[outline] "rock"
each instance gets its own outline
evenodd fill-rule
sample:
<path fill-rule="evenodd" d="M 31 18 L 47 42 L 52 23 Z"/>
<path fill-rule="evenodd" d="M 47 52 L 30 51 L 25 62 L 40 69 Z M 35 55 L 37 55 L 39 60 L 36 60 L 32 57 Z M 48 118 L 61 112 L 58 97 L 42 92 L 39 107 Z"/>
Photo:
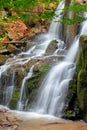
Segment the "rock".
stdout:
<path fill-rule="evenodd" d="M 75 119 L 83 119 L 86 123 L 87 121 L 87 36 L 81 36 L 80 39 L 80 53 L 77 65 L 77 68 L 76 73 L 74 77 L 73 81 L 70 82 L 70 85 L 66 101 L 65 112 L 66 112 L 65 117 L 65 118 L 77 120 Z M 74 117 L 73 115 L 74 112 Z"/>
<path fill-rule="evenodd" d="M 21 120 L 14 116 L 15 115 L 9 112 L 9 111 L 5 112 L 4 113 L 3 108 L 1 112 L 0 110 L 0 130 L 18 130 L 19 124 L 23 121 Z M 5 108 L 4 107 L 4 109 L 5 109 Z"/>
<path fill-rule="evenodd" d="M 5 55 L 0 55 L 0 65 L 4 64 L 8 57 Z"/>
<path fill-rule="evenodd" d="M 20 52 L 20 49 L 19 49 L 15 46 L 11 44 L 8 44 L 7 46 L 7 50 L 11 53 L 15 53 Z"/>
<path fill-rule="evenodd" d="M 18 125 L 13 125 L 12 128 L 14 130 L 18 130 L 17 127 L 18 129 Z"/>
<path fill-rule="evenodd" d="M 78 67 L 77 65 L 78 69 L 78 76 L 77 89 L 77 93 L 79 105 L 80 113 L 81 114 L 83 119 L 87 122 L 87 36 L 81 36 L 80 40 L 80 44 L 81 50 L 78 62 Z"/>
<path fill-rule="evenodd" d="M 48 55 L 49 55 L 53 54 L 56 50 L 57 48 L 58 50 L 58 44 L 57 46 L 58 42 L 55 40 L 54 40 L 50 42 L 47 48 L 46 53 Z"/>

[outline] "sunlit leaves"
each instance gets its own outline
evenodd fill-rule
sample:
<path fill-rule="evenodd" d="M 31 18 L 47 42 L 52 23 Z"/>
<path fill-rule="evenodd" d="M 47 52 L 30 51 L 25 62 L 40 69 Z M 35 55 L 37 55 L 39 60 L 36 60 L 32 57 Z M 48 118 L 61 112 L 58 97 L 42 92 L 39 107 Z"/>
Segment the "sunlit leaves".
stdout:
<path fill-rule="evenodd" d="M 72 18 L 74 19 L 66 18 L 65 18 L 61 21 L 60 22 L 64 24 L 73 25 L 71 24 L 81 23 L 86 20 L 87 20 L 87 18 L 77 17 L 79 18 Z"/>

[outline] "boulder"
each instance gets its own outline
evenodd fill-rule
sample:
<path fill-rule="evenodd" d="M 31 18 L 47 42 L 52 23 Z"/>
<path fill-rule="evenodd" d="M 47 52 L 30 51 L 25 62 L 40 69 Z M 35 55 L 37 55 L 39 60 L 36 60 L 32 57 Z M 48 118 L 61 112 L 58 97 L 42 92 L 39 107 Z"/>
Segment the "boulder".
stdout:
<path fill-rule="evenodd" d="M 58 50 L 58 42 L 55 40 L 54 40 L 50 42 L 46 50 L 46 54 L 48 55 L 52 55 L 56 50 L 57 48 Z"/>
<path fill-rule="evenodd" d="M 5 55 L 0 55 L 0 65 L 4 64 L 8 57 Z"/>
<path fill-rule="evenodd" d="M 11 53 L 15 53 L 20 52 L 20 49 L 19 49 L 15 46 L 11 44 L 8 44 L 7 47 L 8 52 Z"/>

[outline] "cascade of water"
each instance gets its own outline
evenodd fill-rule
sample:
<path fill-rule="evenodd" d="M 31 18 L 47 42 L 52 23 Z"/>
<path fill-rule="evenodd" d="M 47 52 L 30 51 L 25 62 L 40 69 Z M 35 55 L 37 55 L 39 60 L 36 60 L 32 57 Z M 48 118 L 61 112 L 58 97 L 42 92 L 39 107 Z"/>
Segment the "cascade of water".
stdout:
<path fill-rule="evenodd" d="M 61 21 L 61 20 L 63 16 L 59 14 L 61 14 L 62 13 L 65 3 L 63 0 L 61 3 L 60 1 L 59 7 L 58 5 L 56 12 L 55 10 L 55 14 L 54 18 L 51 23 L 49 30 L 49 34 L 53 37 L 57 39 L 61 39 L 62 37 L 62 24 L 59 22 L 57 21 Z"/>
<path fill-rule="evenodd" d="M 63 113 L 63 109 L 65 105 L 65 100 L 67 93 L 69 85 L 69 83 L 72 79 L 76 68 L 75 61 L 76 63 L 76 58 L 78 53 L 79 43 L 79 37 L 76 37 L 73 43 L 63 61 L 53 66 L 42 83 L 42 85 L 41 85 L 37 102 L 32 110 L 38 113 L 43 113 L 53 115 L 57 115 L 55 116 L 61 117 Z M 53 20 L 48 33 L 44 38 L 45 39 L 43 43 L 38 44 L 32 47 L 26 52 L 19 55 L 18 54 L 18 59 L 16 56 L 14 61 L 10 63 L 8 61 L 8 64 L 1 67 L 2 72 L 0 74 L 0 78 L 2 74 L 2 73 L 6 71 L 11 65 L 16 64 L 24 64 L 30 60 L 30 58 L 33 58 L 44 55 L 47 47 L 49 44 L 51 40 L 55 39 L 59 40 L 61 38 L 60 33 L 61 28 L 61 24 L 54 21 L 58 21 L 63 17 L 61 16 L 57 17 L 59 18 L 53 19 Z M 20 100 L 19 98 L 17 109 L 23 111 L 27 104 L 27 98 L 25 86 L 27 80 L 32 77 L 33 73 L 33 69 L 34 67 L 33 65 L 30 69 L 30 70 L 26 77 L 23 78 L 20 94 Z M 12 84 L 9 86 L 8 86 L 5 92 L 4 99 L 5 105 L 7 105 L 8 106 L 11 100 L 13 94 L 14 88 L 14 75 L 13 73 Z M 59 5 L 58 9 L 57 7 L 56 15 L 59 15 L 61 12 L 64 6 L 64 2 L 61 2 Z M 86 22 L 84 22 L 81 30 L 80 35 L 85 34 L 86 34 L 85 25 L 87 26 Z M 28 56 L 23 58 L 21 57 L 23 54 Z M 58 54 L 56 50 L 54 54 Z M 60 49 L 62 48 L 61 46 Z M 62 45 L 61 43 L 60 45 Z"/>
<path fill-rule="evenodd" d="M 82 34 L 87 35 L 87 20 L 83 22 L 81 26 L 83 26 L 81 28 L 80 35 L 84 35 Z M 84 16 L 82 17 L 87 18 L 87 12 L 84 12 Z"/>
<path fill-rule="evenodd" d="M 25 90 L 25 85 L 26 81 L 32 77 L 33 73 L 34 64 L 30 69 L 26 77 L 23 78 L 25 79 L 23 79 L 20 93 L 20 98 L 17 105 L 17 109 L 22 111 L 23 110 L 26 108 L 28 100 L 27 99 L 26 93 Z"/>
<path fill-rule="evenodd" d="M 42 93 L 39 96 L 37 104 L 35 104 L 36 107 L 34 109 L 36 112 L 50 114 L 60 116 L 58 117 L 62 116 L 62 112 L 64 107 L 65 96 L 66 97 L 69 84 L 69 81 L 72 80 L 75 69 L 75 66 L 74 61 L 77 55 L 78 47 L 79 47 L 78 45 L 79 43 L 77 38 L 74 42 L 74 46 L 73 44 L 72 46 L 67 54 L 65 59 L 61 62 L 53 67 L 52 68 L 48 74 L 43 82 L 39 93 Z M 69 57 L 71 55 L 72 55 L 72 51 L 73 49 L 75 50 L 75 54 L 74 55 L 69 58 L 66 57 Z"/>
<path fill-rule="evenodd" d="M 9 106 L 9 104 L 12 98 L 14 90 L 15 85 L 14 84 L 15 79 L 14 81 L 15 76 L 15 72 L 13 72 L 12 80 L 11 78 L 8 86 L 8 84 L 5 85 L 3 93 L 3 103 L 5 106 Z"/>
<path fill-rule="evenodd" d="M 51 41 L 55 39 L 55 35 L 56 37 L 59 33 L 58 34 L 56 30 L 58 30 L 58 33 L 61 27 L 61 24 L 54 21 L 57 20 L 59 20 L 63 17 L 59 17 L 59 19 L 55 19 L 55 20 L 53 19 L 52 23 L 49 30 L 47 34 L 45 35 L 44 36 L 42 41 L 45 41 L 32 46 L 27 52 L 23 52 L 18 55 L 19 56 L 14 56 L 13 59 L 9 60 L 9 58 L 6 62 L 5 65 L 1 66 L 0 69 L 0 78 L 1 80 L 1 76 L 4 71 L 4 73 L 9 69 L 7 68 L 11 68 L 13 66 L 19 65 L 23 65 L 30 61 L 32 59 L 30 58 L 35 58 L 39 56 L 43 56 L 44 55 L 48 45 L 49 45 L 50 41 Z M 11 100 L 13 94 L 14 86 L 13 80 L 12 83 L 13 84 L 7 85 L 8 86 L 4 88 L 4 96 L 3 98 L 4 104 L 8 106 Z M 18 108 L 18 110 L 23 110 L 23 106 L 25 104 L 21 102 L 23 101 L 24 102 L 23 100 L 25 96 L 23 96 L 25 92 L 22 91 L 25 91 L 24 88 L 27 78 L 28 77 L 25 77 L 22 83 L 21 90 L 20 99 L 18 105 L 19 103 Z M 58 15 L 62 12 L 60 10 L 64 7 L 64 3 L 62 1 L 61 3 L 57 9 L 56 14 L 57 15 Z M 14 81 L 14 73 L 13 76 L 12 81 L 13 79 Z M 53 30 L 53 26 L 55 27 Z M 54 32 L 54 36 L 53 34 Z M 32 73 L 31 71 L 30 73 Z M 1 84 L 1 81 L 0 83 Z M 1 88 L 1 85 L 0 86 Z"/>
<path fill-rule="evenodd" d="M 69 85 L 70 80 L 72 80 L 76 67 L 75 63 L 78 55 L 79 45 L 79 37 L 82 35 L 87 35 L 87 32 L 85 27 L 87 26 L 87 22 L 86 21 L 82 23 L 81 29 L 79 34 L 74 40 L 72 45 L 68 51 L 67 55 L 66 56 L 63 61 L 59 63 L 52 67 L 52 68 L 44 80 L 40 88 L 39 93 L 40 93 L 38 97 L 37 104 L 36 102 L 34 109 L 33 107 L 33 111 L 35 111 L 39 113 L 43 113 L 48 114 L 55 115 L 59 117 L 61 117 L 63 113 L 62 114 L 64 107 L 64 103 L 67 93 Z M 85 18 L 87 15 L 87 13 L 85 13 Z"/>

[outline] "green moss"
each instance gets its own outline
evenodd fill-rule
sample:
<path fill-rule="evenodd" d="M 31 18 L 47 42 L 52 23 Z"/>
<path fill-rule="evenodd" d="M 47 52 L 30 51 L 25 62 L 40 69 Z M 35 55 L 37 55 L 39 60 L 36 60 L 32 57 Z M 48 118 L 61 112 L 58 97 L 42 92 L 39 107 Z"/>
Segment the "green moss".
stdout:
<path fill-rule="evenodd" d="M 33 75 L 28 81 L 26 84 L 26 89 L 28 90 L 29 96 L 29 104 L 32 103 L 33 100 L 35 96 L 36 95 L 40 85 L 41 85 L 41 81 L 42 82 L 50 67 L 49 65 L 44 65 L 42 66 L 41 66 L 34 70 L 34 74 Z"/>
<path fill-rule="evenodd" d="M 58 48 L 58 44 L 57 46 L 58 42 L 55 40 L 54 40 L 50 42 L 46 51 L 46 54 L 50 55 L 54 53 L 53 52 Z"/>
<path fill-rule="evenodd" d="M 86 122 L 87 120 L 87 36 L 82 36 L 80 39 L 81 52 L 79 58 L 77 66 L 78 68 L 78 75 L 77 90 L 77 95 L 79 104 L 79 108 L 82 115 L 82 117 Z"/>
<path fill-rule="evenodd" d="M 71 81 L 70 84 L 68 95 L 67 98 L 68 96 L 68 100 L 72 100 L 71 99 L 76 92 L 77 88 L 76 84 L 76 80 L 75 79 Z"/>
<path fill-rule="evenodd" d="M 66 112 L 66 117 L 69 118 L 73 116 L 73 111 L 70 110 Z"/>
<path fill-rule="evenodd" d="M 16 109 L 18 100 L 19 100 L 20 95 L 20 91 L 18 90 L 17 92 L 17 89 L 13 95 L 13 97 L 10 104 L 10 108 L 12 109 Z"/>

